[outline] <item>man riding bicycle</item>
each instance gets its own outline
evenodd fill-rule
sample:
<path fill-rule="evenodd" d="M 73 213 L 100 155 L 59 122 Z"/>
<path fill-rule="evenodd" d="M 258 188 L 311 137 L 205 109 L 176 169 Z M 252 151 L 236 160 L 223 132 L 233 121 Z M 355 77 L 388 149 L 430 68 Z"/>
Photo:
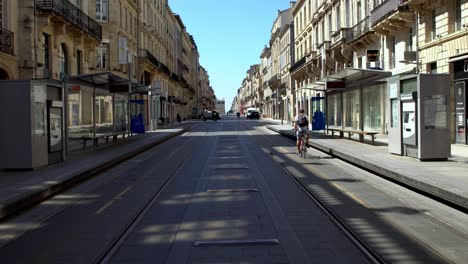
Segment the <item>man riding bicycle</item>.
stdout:
<path fill-rule="evenodd" d="M 299 111 L 299 115 L 296 116 L 295 120 L 294 129 L 296 133 L 297 143 L 296 141 L 297 151 L 298 155 L 300 153 L 301 143 L 301 137 L 306 134 L 306 139 L 305 146 L 310 147 L 309 140 L 309 132 L 308 125 L 309 123 L 306 115 L 304 115 L 304 109 L 300 109 Z"/>

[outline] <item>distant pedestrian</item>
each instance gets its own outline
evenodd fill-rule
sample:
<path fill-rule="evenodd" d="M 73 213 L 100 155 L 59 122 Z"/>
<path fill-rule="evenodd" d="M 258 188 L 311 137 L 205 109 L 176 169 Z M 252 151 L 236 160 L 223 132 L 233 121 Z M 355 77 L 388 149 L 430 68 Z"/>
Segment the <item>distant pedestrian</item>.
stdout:
<path fill-rule="evenodd" d="M 177 118 L 177 122 L 180 123 L 181 123 L 181 118 L 178 112 L 176 118 Z"/>

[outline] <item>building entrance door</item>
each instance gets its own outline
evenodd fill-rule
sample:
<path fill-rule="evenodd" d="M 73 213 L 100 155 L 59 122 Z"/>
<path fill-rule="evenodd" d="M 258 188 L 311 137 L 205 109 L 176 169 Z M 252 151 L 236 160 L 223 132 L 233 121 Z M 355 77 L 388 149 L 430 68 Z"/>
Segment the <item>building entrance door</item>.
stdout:
<path fill-rule="evenodd" d="M 466 114 L 466 88 L 465 81 L 455 82 L 455 101 L 456 107 L 455 111 L 456 119 L 456 144 L 467 144 L 467 136 L 466 129 L 468 121 Z"/>

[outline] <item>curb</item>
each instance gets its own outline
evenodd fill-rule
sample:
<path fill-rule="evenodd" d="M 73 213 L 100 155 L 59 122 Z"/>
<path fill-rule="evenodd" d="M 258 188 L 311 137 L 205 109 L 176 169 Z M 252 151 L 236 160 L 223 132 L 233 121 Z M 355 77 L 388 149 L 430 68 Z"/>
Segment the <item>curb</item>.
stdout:
<path fill-rule="evenodd" d="M 315 148 L 330 155 L 338 158 L 382 176 L 383 177 L 420 191 L 436 198 L 455 205 L 464 209 L 464 210 L 468 210 L 468 198 L 443 189 L 419 180 L 416 180 L 409 175 L 407 175 L 380 166 L 347 154 L 343 152 L 312 142 L 311 145 Z M 282 135 L 295 140 L 295 136 L 282 130 L 267 125 L 267 128 Z"/>
<path fill-rule="evenodd" d="M 27 209 L 49 198 L 86 180 L 91 178 L 97 174 L 114 166 L 119 163 L 129 159 L 151 148 L 186 132 L 188 128 L 182 128 L 181 131 L 160 138 L 148 144 L 145 144 L 119 156 L 103 162 L 93 167 L 84 170 L 81 170 L 71 175 L 66 179 L 60 182 L 48 186 L 36 191 L 12 199 L 3 204 L 0 205 L 0 221 L 4 220 L 18 214 Z"/>

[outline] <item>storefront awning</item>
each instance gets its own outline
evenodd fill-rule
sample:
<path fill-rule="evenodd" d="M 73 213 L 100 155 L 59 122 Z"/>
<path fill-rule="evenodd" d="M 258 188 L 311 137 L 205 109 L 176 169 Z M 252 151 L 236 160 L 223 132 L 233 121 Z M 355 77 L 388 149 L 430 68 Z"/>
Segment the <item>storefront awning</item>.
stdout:
<path fill-rule="evenodd" d="M 324 82 L 316 81 L 318 82 L 310 83 L 299 89 L 313 90 L 318 91 L 325 91 L 325 84 Z"/>
<path fill-rule="evenodd" d="M 128 91 L 129 83 L 128 79 L 119 76 L 111 72 L 103 72 L 99 73 L 87 74 L 71 76 L 67 78 L 67 82 L 81 83 L 89 85 L 95 88 L 107 89 L 112 92 L 123 92 Z M 142 90 L 148 90 L 145 86 L 139 83 L 131 82 L 132 93 L 135 92 L 139 93 Z"/>
<path fill-rule="evenodd" d="M 468 59 L 468 54 L 463 54 L 465 55 L 460 55 L 454 56 L 449 58 L 448 62 L 450 63 L 451 62 L 462 60 L 464 60 Z"/>
<path fill-rule="evenodd" d="M 345 82 L 346 86 L 351 86 L 363 83 L 367 83 L 376 81 L 387 78 L 392 76 L 392 73 L 388 71 L 376 70 L 365 69 L 351 68 L 347 68 L 339 72 L 332 74 L 320 80 L 318 83 L 335 82 L 340 81 Z"/>

